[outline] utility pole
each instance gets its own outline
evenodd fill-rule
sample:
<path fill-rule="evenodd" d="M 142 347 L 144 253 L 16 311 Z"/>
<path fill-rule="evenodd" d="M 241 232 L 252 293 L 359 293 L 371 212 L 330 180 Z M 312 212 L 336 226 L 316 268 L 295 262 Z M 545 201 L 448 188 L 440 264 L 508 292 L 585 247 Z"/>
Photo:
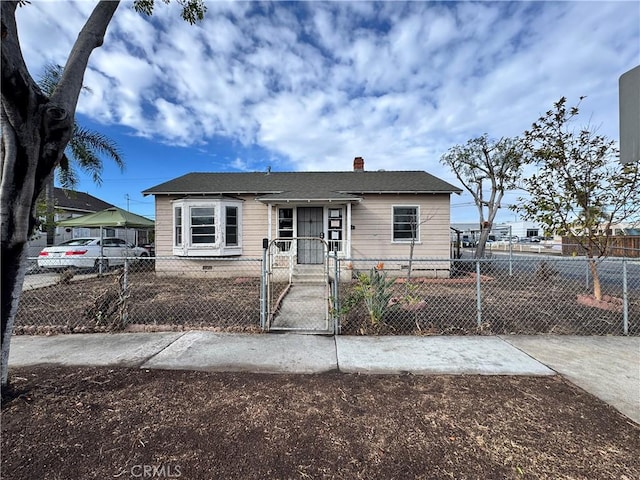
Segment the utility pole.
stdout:
<path fill-rule="evenodd" d="M 129 207 L 130 197 L 128 193 L 126 195 L 125 193 L 125 197 L 127 202 L 127 211 L 130 211 Z"/>

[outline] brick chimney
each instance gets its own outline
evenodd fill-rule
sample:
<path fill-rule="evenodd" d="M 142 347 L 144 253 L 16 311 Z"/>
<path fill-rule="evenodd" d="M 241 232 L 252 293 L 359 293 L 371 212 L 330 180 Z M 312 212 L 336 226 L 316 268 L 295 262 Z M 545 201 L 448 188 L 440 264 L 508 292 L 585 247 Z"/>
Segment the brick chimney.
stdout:
<path fill-rule="evenodd" d="M 355 157 L 354 159 L 353 166 L 353 170 L 356 171 L 364 171 L 364 159 L 361 157 Z"/>

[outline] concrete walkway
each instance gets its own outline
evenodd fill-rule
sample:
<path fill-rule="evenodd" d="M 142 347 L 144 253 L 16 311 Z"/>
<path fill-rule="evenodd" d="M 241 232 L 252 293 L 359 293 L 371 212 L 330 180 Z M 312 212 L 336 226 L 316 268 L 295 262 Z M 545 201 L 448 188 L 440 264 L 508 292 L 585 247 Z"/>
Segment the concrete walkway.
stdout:
<path fill-rule="evenodd" d="M 544 337 L 542 342 L 538 336 L 514 336 L 504 338 L 507 342 L 551 368 L 575 384 L 614 407 L 640 424 L 640 337 L 601 337 L 555 336 Z"/>
<path fill-rule="evenodd" d="M 25 275 L 22 291 L 26 291 L 41 288 L 58 284 L 60 281 L 60 272 L 46 272 L 42 273 Z M 96 277 L 98 275 L 94 273 L 83 273 L 81 274 L 75 274 L 71 281 L 74 282 Z"/>
<path fill-rule="evenodd" d="M 142 368 L 217 371 L 239 371 L 281 373 L 318 373 L 334 371 L 370 374 L 402 374 L 552 375 L 557 372 L 585 390 L 612 405 L 633 420 L 640 423 L 640 337 L 493 336 L 444 337 L 420 337 L 404 336 L 382 337 L 320 336 L 285 334 L 252 335 L 191 331 L 183 332 L 60 335 L 47 337 L 31 336 L 14 336 L 11 347 L 10 368 L 47 364 L 70 366 L 122 366 Z"/>
<path fill-rule="evenodd" d="M 306 284 L 302 283 L 292 285 L 283 300 L 271 325 L 271 330 L 288 330 L 295 331 L 328 332 L 331 320 L 329 319 L 327 293 L 328 286 L 325 284 Z"/>

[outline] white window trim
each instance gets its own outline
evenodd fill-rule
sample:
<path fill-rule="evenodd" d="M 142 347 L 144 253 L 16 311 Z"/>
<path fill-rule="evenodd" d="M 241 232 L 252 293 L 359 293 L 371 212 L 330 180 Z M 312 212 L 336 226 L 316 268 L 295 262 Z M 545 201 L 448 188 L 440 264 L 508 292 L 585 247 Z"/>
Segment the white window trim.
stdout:
<path fill-rule="evenodd" d="M 394 239 L 394 217 L 396 208 L 415 208 L 416 210 L 417 223 L 416 228 L 416 236 L 414 244 L 421 244 L 421 224 L 420 220 L 421 216 L 420 211 L 420 205 L 398 204 L 400 205 L 392 205 L 391 210 L 391 244 L 410 244 L 413 239 L 399 240 Z"/>
<path fill-rule="evenodd" d="M 173 227 L 172 242 L 173 254 L 179 256 L 233 256 L 242 254 L 242 201 L 230 199 L 204 199 L 181 199 L 172 201 L 172 223 Z M 191 226 L 191 209 L 200 207 L 214 209 L 215 243 L 192 243 Z M 238 244 L 229 246 L 225 245 L 226 223 L 226 210 L 228 206 L 237 208 L 237 236 Z M 176 223 L 175 212 L 176 207 L 182 207 L 182 245 L 176 245 L 175 238 Z"/>
<path fill-rule="evenodd" d="M 347 226 L 347 215 L 345 205 L 341 204 L 332 205 L 326 206 L 324 214 L 325 218 L 324 222 L 325 224 L 324 232 L 325 238 L 329 247 L 331 246 L 332 239 L 331 238 L 331 231 L 340 231 L 341 240 L 337 240 L 341 246 L 341 250 L 337 251 L 337 256 L 342 257 L 346 257 L 347 245 L 347 237 L 346 232 L 348 231 Z M 331 223 L 330 210 L 340 210 L 340 214 L 341 226 L 339 230 L 331 228 Z M 329 249 L 329 251 L 334 252 Z"/>
<path fill-rule="evenodd" d="M 280 211 L 284 209 L 292 209 L 292 229 L 291 227 L 292 238 L 297 237 L 297 205 L 292 205 L 288 204 L 286 205 L 277 205 L 275 214 L 276 220 L 276 238 L 281 238 L 280 235 L 281 231 L 280 226 Z M 284 250 L 276 249 L 276 255 L 281 256 L 292 256 L 296 254 L 297 243 L 291 240 L 288 249 Z M 282 237 L 284 243 L 288 237 Z"/>
<path fill-rule="evenodd" d="M 183 221 L 184 217 L 184 204 L 177 204 L 173 203 L 172 206 L 172 249 L 182 249 L 184 244 L 184 224 L 185 223 L 181 223 L 180 227 L 181 234 L 180 235 L 181 238 L 179 244 L 177 241 L 177 237 L 176 232 L 178 226 L 176 222 L 176 209 L 180 207 L 181 216 L 181 222 Z"/>

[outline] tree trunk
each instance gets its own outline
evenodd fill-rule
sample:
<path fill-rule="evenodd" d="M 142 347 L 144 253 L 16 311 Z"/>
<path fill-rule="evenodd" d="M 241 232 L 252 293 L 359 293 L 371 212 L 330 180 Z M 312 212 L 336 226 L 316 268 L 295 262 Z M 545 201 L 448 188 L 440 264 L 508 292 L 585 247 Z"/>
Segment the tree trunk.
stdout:
<path fill-rule="evenodd" d="M 485 258 L 486 243 L 488 239 L 491 229 L 491 227 L 482 225 L 480 236 L 476 250 L 475 258 Z"/>
<path fill-rule="evenodd" d="M 596 261 L 593 257 L 589 255 L 587 259 L 593 283 L 593 295 L 596 300 L 602 300 L 601 281 L 600 283 L 599 273 L 597 267 Z"/>
<path fill-rule="evenodd" d="M 53 246 L 55 243 L 55 234 L 56 230 L 55 221 L 55 206 L 54 183 L 54 177 L 55 179 L 54 171 L 52 171 L 46 182 L 45 191 L 46 218 L 45 222 L 46 236 L 46 246 Z"/>
<path fill-rule="evenodd" d="M 2 258 L 0 285 L 1 303 L 1 375 L 2 386 L 7 385 L 9 348 L 26 269 L 26 253 L 27 241 L 36 224 L 35 213 L 38 198 L 46 181 L 60 161 L 72 134 L 76 106 L 82 85 L 83 77 L 91 52 L 102 44 L 105 32 L 119 2 L 102 1 L 97 5 L 79 35 L 70 55 L 57 88 L 49 100 L 41 91 L 28 72 L 20 47 L 15 15 L 18 2 L 2 1 L 0 5 L 1 36 L 1 83 L 2 101 L 0 113 L 0 125 L 2 137 L 2 157 L 0 187 L 1 222 L 0 233 L 0 251 Z"/>
<path fill-rule="evenodd" d="M 411 241 L 409 255 L 408 269 L 407 273 L 406 282 L 407 286 L 410 284 L 411 280 L 413 261 L 414 252 L 415 246 L 415 236 L 414 236 Z"/>
<path fill-rule="evenodd" d="M 16 316 L 27 264 L 26 260 L 27 254 L 26 243 L 21 245 L 16 245 L 13 249 L 2 246 L 1 253 L 2 257 L 1 270 L 2 283 L 1 288 L 2 322 L 2 340 L 1 349 L 2 375 L 1 379 L 3 388 L 8 382 L 8 368 L 4 367 L 8 365 L 10 341 L 10 336 L 13 330 L 14 320 Z M 6 311 L 9 315 L 4 315 Z"/>

